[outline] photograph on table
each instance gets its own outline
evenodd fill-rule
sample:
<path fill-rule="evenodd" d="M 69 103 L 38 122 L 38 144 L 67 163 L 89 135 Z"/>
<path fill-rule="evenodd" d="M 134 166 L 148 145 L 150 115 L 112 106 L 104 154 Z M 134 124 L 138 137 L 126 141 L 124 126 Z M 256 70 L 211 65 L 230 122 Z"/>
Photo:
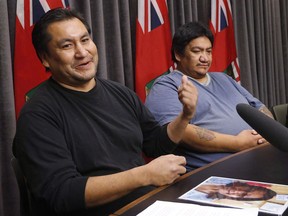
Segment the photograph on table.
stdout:
<path fill-rule="evenodd" d="M 220 177 L 212 176 L 194 188 L 179 197 L 179 199 L 187 200 L 192 201 L 214 205 L 218 205 L 241 208 L 258 208 L 262 212 L 270 213 L 271 214 L 282 215 L 287 207 L 288 203 L 288 185 L 270 183 L 237 179 Z"/>

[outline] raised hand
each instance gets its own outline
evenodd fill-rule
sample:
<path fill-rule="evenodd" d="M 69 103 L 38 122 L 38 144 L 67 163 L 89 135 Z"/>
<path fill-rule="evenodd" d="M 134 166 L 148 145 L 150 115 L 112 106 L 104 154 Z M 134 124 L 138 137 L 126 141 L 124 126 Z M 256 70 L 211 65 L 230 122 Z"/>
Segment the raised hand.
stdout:
<path fill-rule="evenodd" d="M 183 113 L 185 117 L 186 118 L 190 120 L 193 116 L 196 110 L 196 108 L 198 97 L 198 92 L 197 88 L 193 85 L 193 83 L 189 81 L 187 76 L 185 75 L 183 75 L 182 79 L 182 83 L 180 87 L 179 85 L 178 92 L 178 97 L 181 102 L 183 105 Z"/>

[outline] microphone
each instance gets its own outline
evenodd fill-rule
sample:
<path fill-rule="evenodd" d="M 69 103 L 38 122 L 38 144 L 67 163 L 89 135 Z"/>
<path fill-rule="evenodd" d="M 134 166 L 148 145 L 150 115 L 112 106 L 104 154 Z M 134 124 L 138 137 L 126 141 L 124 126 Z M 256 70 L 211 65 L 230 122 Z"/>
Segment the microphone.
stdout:
<path fill-rule="evenodd" d="M 246 104 L 241 103 L 236 106 L 236 110 L 243 120 L 244 120 L 256 131 L 271 144 L 275 146 L 277 148 L 283 151 L 288 151 L 288 128 L 287 128 L 280 123 L 273 119 L 269 117 L 255 108 L 247 104 Z"/>

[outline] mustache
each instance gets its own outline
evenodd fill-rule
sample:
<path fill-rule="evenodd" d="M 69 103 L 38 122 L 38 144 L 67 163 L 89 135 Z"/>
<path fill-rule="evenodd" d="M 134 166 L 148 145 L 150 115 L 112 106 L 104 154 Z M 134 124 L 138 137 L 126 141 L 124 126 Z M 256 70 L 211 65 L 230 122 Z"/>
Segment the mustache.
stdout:
<path fill-rule="evenodd" d="M 74 65 L 76 68 L 78 66 L 85 65 L 91 62 L 94 62 L 93 57 L 90 57 L 87 59 L 75 62 Z"/>
<path fill-rule="evenodd" d="M 206 63 L 200 63 L 196 64 L 196 66 L 200 66 L 201 67 L 206 66 L 204 67 L 210 66 L 210 63 L 208 62 Z"/>

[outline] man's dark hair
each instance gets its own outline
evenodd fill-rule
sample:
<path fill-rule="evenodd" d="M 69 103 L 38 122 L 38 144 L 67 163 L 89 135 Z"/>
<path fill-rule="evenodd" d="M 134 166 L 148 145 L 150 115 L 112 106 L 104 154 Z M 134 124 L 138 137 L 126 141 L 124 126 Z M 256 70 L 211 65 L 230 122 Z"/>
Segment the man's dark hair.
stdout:
<path fill-rule="evenodd" d="M 186 46 L 190 41 L 199 37 L 206 36 L 210 41 L 213 47 L 214 37 L 210 29 L 201 23 L 199 22 L 190 22 L 183 25 L 177 29 L 173 37 L 172 44 L 171 52 L 172 56 L 172 60 L 177 63 L 177 60 L 175 56 L 175 53 L 182 55 L 184 55 L 185 48 Z"/>
<path fill-rule="evenodd" d="M 35 50 L 40 61 L 42 61 L 41 56 L 46 53 L 48 52 L 47 45 L 49 41 L 50 41 L 52 37 L 51 36 L 47 31 L 48 26 L 53 23 L 62 21 L 69 20 L 76 18 L 80 20 L 85 26 L 89 34 L 91 34 L 91 30 L 87 21 L 83 18 L 81 14 L 75 11 L 69 9 L 61 8 L 54 8 L 56 9 L 52 9 L 43 15 L 38 21 L 35 25 L 32 32 L 32 42 Z"/>

